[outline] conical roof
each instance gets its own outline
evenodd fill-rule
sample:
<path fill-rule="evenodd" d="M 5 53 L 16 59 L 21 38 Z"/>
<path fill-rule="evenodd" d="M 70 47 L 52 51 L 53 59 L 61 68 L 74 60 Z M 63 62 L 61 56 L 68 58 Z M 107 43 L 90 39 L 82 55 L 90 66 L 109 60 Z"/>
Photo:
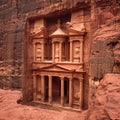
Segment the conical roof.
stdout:
<path fill-rule="evenodd" d="M 57 30 L 49 36 L 54 37 L 61 37 L 66 36 L 68 35 L 64 32 L 63 32 L 61 28 L 57 28 Z"/>

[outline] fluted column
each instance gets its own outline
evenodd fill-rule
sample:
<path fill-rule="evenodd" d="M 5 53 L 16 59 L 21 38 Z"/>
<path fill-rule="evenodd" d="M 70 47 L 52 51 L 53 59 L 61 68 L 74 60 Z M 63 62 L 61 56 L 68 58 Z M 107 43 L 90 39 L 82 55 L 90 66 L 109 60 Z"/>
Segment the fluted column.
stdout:
<path fill-rule="evenodd" d="M 83 78 L 81 78 L 80 81 L 80 107 L 82 110 L 83 100 Z"/>
<path fill-rule="evenodd" d="M 80 40 L 80 63 L 83 63 L 83 40 Z"/>
<path fill-rule="evenodd" d="M 45 76 L 41 75 L 41 92 L 42 102 L 44 102 L 45 98 L 45 84 L 44 77 Z"/>
<path fill-rule="evenodd" d="M 49 76 L 49 102 L 51 105 L 52 101 L 52 76 Z"/>
<path fill-rule="evenodd" d="M 73 44 L 72 46 L 72 41 L 70 41 L 70 62 L 72 62 L 73 57 L 72 59 L 73 55 L 73 46 L 72 48 Z"/>
<path fill-rule="evenodd" d="M 73 87 L 72 82 L 72 78 L 69 78 L 69 107 L 72 107 L 72 99 L 73 96 L 72 93 L 73 95 L 72 90 L 73 92 L 72 87 L 73 89 L 72 85 Z"/>
<path fill-rule="evenodd" d="M 64 103 L 64 77 L 61 77 L 61 104 L 63 107 Z"/>
<path fill-rule="evenodd" d="M 36 75 L 33 75 L 33 99 L 35 102 L 37 93 L 37 89 L 36 86 L 37 88 L 36 83 Z"/>
<path fill-rule="evenodd" d="M 41 43 L 42 54 L 41 59 L 42 57 L 42 61 L 44 61 L 44 42 Z"/>
<path fill-rule="evenodd" d="M 54 42 L 52 42 L 52 61 L 54 62 L 55 55 L 55 51 Z"/>
<path fill-rule="evenodd" d="M 35 43 L 33 43 L 33 53 L 34 63 L 36 60 L 36 56 L 35 47 Z"/>
<path fill-rule="evenodd" d="M 62 59 L 62 42 L 59 42 L 59 60 L 61 63 Z"/>
<path fill-rule="evenodd" d="M 37 86 L 37 91 L 40 92 L 41 90 L 41 83 L 40 76 L 37 76 L 37 80 L 36 78 L 37 84 L 36 82 Z"/>

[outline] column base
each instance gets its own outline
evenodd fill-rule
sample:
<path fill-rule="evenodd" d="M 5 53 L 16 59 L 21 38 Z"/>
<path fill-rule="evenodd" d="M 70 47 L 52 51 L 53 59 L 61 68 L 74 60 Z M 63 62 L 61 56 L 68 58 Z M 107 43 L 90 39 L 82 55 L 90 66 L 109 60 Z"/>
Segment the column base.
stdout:
<path fill-rule="evenodd" d="M 64 106 L 64 97 L 62 97 L 61 100 L 61 106 Z"/>
<path fill-rule="evenodd" d="M 49 100 L 49 104 L 52 104 L 52 98 L 50 96 L 48 102 Z"/>
<path fill-rule="evenodd" d="M 72 103 L 69 103 L 69 107 L 72 107 Z"/>

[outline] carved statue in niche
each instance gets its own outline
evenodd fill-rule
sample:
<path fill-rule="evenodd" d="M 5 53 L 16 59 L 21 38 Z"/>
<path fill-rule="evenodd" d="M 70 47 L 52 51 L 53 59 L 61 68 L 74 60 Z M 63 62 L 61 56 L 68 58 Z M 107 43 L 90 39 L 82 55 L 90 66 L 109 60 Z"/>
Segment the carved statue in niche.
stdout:
<path fill-rule="evenodd" d="M 74 62 L 79 62 L 80 58 L 80 48 L 76 42 L 74 50 Z"/>
<path fill-rule="evenodd" d="M 73 89 L 74 93 L 73 91 L 74 95 L 73 93 L 74 100 L 73 98 L 74 103 L 75 103 L 79 104 L 80 98 L 80 80 L 76 78 L 73 80 Z"/>
<path fill-rule="evenodd" d="M 37 54 L 38 55 L 36 56 L 41 57 L 41 48 L 37 48 L 37 52 L 36 50 Z"/>
<path fill-rule="evenodd" d="M 75 56 L 78 57 L 79 57 L 80 49 L 80 47 L 76 47 L 75 50 Z"/>
<path fill-rule="evenodd" d="M 58 57 L 59 55 L 59 48 L 57 46 L 56 50 L 56 54 L 55 57 Z"/>
<path fill-rule="evenodd" d="M 74 95 L 74 97 L 75 101 L 79 101 L 80 99 L 80 92 L 76 92 Z"/>
<path fill-rule="evenodd" d="M 58 43 L 54 44 L 56 45 L 55 48 L 55 61 L 58 61 L 59 59 L 59 44 Z"/>
<path fill-rule="evenodd" d="M 41 51 L 42 53 L 41 48 L 41 44 L 36 44 L 36 59 L 37 61 L 41 61 Z"/>
<path fill-rule="evenodd" d="M 42 96 L 41 95 L 41 88 L 37 93 L 37 100 L 41 100 Z"/>

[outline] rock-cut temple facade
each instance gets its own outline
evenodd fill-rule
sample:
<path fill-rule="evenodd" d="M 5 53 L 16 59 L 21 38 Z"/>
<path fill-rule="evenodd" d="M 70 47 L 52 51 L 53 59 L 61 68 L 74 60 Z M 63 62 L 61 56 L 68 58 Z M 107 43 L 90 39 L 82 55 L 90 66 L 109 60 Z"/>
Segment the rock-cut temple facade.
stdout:
<path fill-rule="evenodd" d="M 79 110 L 83 109 L 87 109 L 90 104 L 91 100 L 94 96 L 95 87 L 99 84 L 100 79 L 107 73 L 110 73 L 112 67 L 112 63 L 111 51 L 110 56 L 106 56 L 106 52 L 104 48 L 104 43 L 107 47 L 108 44 L 103 42 L 101 38 L 97 37 L 95 41 L 94 38 L 98 33 L 94 34 L 97 29 L 101 29 L 105 23 L 105 22 L 109 20 L 112 15 L 105 6 L 109 6 L 113 4 L 109 1 L 110 2 L 105 2 L 98 0 L 88 0 L 84 1 L 80 0 L 71 1 L 67 0 L 63 0 L 63 1 L 48 5 L 42 9 L 38 9 L 27 14 L 26 15 L 25 35 L 24 40 L 23 51 L 24 55 L 23 62 L 22 86 L 23 92 L 23 101 L 24 103 L 29 101 L 38 104 L 42 104 L 61 107 L 64 108 L 75 109 Z"/>
<path fill-rule="evenodd" d="M 54 16 L 43 19 L 44 18 L 35 18 L 29 21 L 29 34 L 27 34 L 27 41 L 29 41 L 30 47 L 31 48 L 26 48 L 32 51 L 27 53 L 31 55 L 31 67 L 33 96 L 33 102 L 44 104 L 48 104 L 60 106 L 65 107 L 69 107 L 77 109 L 81 109 L 83 104 L 83 90 L 84 72 L 85 74 L 83 67 L 84 62 L 83 57 L 83 51 L 84 37 L 86 33 L 86 30 L 83 22 L 79 22 L 83 20 L 83 11 L 78 11 L 80 12 L 75 12 L 71 14 L 69 13 L 70 14 L 61 15 L 56 17 Z"/>

